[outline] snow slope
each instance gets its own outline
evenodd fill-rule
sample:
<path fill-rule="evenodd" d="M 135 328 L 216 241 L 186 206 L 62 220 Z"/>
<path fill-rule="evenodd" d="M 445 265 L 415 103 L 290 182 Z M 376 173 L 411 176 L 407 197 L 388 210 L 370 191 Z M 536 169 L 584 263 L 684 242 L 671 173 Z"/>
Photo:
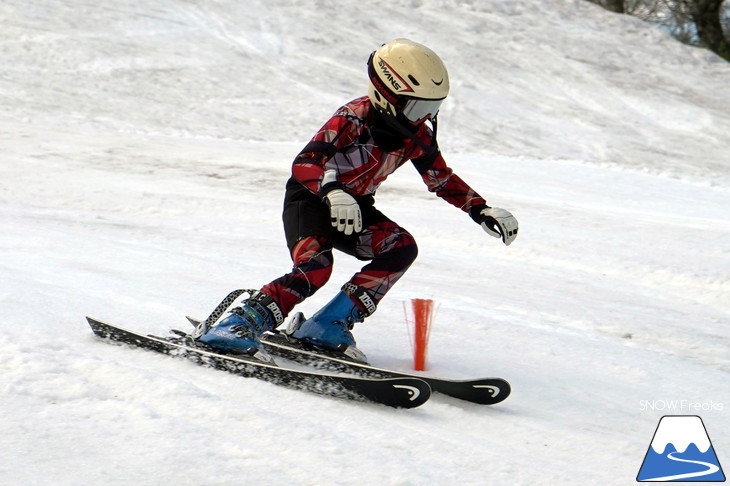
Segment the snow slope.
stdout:
<path fill-rule="evenodd" d="M 418 0 L 382 2 L 258 1 L 123 0 L 112 3 L 7 0 L 0 5 L 0 296 L 4 317 L 0 342 L 0 483 L 25 485 L 380 484 L 633 484 L 659 418 L 666 414 L 701 414 L 721 463 L 730 455 L 730 351 L 730 241 L 728 143 L 730 128 L 730 65 L 707 52 L 680 45 L 655 28 L 578 0 L 452 1 Z M 442 109 L 439 138 L 449 164 L 493 204 L 512 210 L 521 223 L 520 237 L 509 249 L 486 235 L 462 213 L 428 193 L 414 170 L 406 166 L 378 192 L 378 207 L 413 233 L 419 244 L 420 258 L 368 321 L 355 329 L 359 345 L 376 365 L 409 369 L 410 346 L 402 302 L 415 297 L 434 298 L 439 306 L 431 336 L 430 373 L 449 377 L 504 376 L 514 385 L 512 398 L 489 409 L 437 396 L 420 409 L 405 411 L 325 399 L 95 340 L 82 319 L 87 314 L 155 334 L 184 325 L 183 314 L 203 316 L 232 288 L 258 286 L 284 273 L 290 265 L 280 224 L 281 198 L 292 158 L 339 104 L 364 93 L 366 55 L 381 43 L 401 35 L 423 42 L 441 54 L 450 70 L 453 91 Z M 331 284 L 300 307 L 313 313 L 358 267 L 358 263 L 338 254 Z"/>

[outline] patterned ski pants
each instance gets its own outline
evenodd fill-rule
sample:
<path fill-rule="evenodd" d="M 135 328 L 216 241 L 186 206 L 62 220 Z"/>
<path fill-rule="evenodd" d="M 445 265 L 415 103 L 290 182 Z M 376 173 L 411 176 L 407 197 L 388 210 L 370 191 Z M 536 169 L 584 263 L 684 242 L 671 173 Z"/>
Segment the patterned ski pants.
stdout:
<path fill-rule="evenodd" d="M 312 295 L 329 280 L 333 267 L 333 247 L 359 259 L 369 261 L 364 267 L 351 278 L 349 282 L 364 289 L 373 300 L 377 304 L 410 266 L 417 256 L 417 247 L 412 235 L 392 221 L 385 219 L 373 223 L 365 228 L 361 233 L 348 237 L 336 235 L 334 242 L 330 237 L 313 235 L 302 238 L 294 244 L 291 253 L 293 264 L 292 271 L 268 284 L 260 290 L 264 293 L 270 295 L 279 305 L 285 316 L 299 303 Z"/>

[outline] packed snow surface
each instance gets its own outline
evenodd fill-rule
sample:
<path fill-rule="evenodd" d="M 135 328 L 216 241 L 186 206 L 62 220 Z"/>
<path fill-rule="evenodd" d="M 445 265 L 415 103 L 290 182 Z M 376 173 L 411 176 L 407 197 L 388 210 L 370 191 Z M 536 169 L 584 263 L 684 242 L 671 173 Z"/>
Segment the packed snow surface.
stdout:
<path fill-rule="evenodd" d="M 0 483 L 7 485 L 237 485 L 241 484 L 476 485 L 633 484 L 661 415 L 701 415 L 722 465 L 730 462 L 730 147 L 730 65 L 707 51 L 681 45 L 656 28 L 578 0 L 445 1 L 183 0 L 92 2 L 77 0 L 4 0 L 0 6 L 0 294 L 3 316 L 0 350 Z M 419 258 L 369 320 L 354 329 L 359 345 L 377 366 L 410 370 L 411 344 L 402 306 L 413 298 L 433 298 L 438 308 L 430 338 L 428 374 L 454 378 L 501 376 L 512 382 L 513 396 L 498 406 L 486 407 L 437 396 L 420 408 L 408 411 L 318 397 L 95 339 L 84 320 L 86 314 L 149 334 L 185 327 L 184 314 L 204 317 L 230 289 L 262 286 L 291 268 L 280 220 L 283 189 L 294 156 L 339 105 L 366 93 L 365 61 L 372 49 L 398 36 L 423 42 L 442 55 L 453 83 L 440 117 L 439 141 L 448 164 L 493 205 L 511 210 L 520 222 L 520 237 L 508 248 L 486 234 L 463 213 L 430 194 L 411 165 L 402 167 L 378 191 L 377 207 L 410 230 L 419 243 Z M 329 299 L 361 264 L 339 253 L 331 283 L 299 308 L 309 315 Z"/>

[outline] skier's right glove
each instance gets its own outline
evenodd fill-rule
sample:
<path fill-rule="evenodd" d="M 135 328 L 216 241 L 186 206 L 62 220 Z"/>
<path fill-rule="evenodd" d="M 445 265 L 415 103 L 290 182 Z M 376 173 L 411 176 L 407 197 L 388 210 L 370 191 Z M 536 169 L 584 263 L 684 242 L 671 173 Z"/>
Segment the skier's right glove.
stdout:
<path fill-rule="evenodd" d="M 485 231 L 492 236 L 497 238 L 501 238 L 505 245 L 509 246 L 517 236 L 518 232 L 518 223 L 516 219 L 509 211 L 499 208 L 495 208 L 486 206 L 478 209 L 473 216 L 476 222 L 480 224 Z"/>
<path fill-rule="evenodd" d="M 333 227 L 347 235 L 358 233 L 362 230 L 362 218 L 361 211 L 357 202 L 352 196 L 343 190 L 343 185 L 336 180 L 336 174 L 334 170 L 330 170 L 325 173 L 322 183 L 321 195 L 324 202 L 329 206 L 331 223 Z"/>

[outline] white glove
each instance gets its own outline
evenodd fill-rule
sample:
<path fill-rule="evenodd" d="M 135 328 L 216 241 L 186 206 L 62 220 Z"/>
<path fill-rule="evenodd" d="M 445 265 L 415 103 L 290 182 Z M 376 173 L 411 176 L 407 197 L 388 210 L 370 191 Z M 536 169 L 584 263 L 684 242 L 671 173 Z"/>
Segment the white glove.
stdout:
<path fill-rule="evenodd" d="M 362 229 L 362 218 L 359 206 L 353 197 L 341 189 L 331 189 L 324 197 L 325 202 L 330 206 L 331 225 L 339 231 L 347 235 L 354 233 L 359 233 Z"/>
<path fill-rule="evenodd" d="M 518 222 L 509 211 L 499 208 L 488 207 L 481 210 L 479 214 L 479 222 L 484 230 L 490 235 L 497 238 L 501 238 L 505 245 L 509 246 L 516 237 L 518 233 Z"/>

